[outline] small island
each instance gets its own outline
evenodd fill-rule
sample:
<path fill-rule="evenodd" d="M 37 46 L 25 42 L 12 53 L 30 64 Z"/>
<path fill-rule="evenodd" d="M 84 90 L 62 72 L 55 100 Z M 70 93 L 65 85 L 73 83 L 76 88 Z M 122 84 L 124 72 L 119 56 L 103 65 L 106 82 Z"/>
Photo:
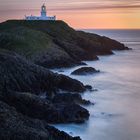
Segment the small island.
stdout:
<path fill-rule="evenodd" d="M 70 74 L 75 75 L 85 75 L 94 74 L 99 72 L 101 71 L 94 69 L 96 68 L 90 67 L 82 67 L 80 68 L 75 70 Z"/>
<path fill-rule="evenodd" d="M 80 137 L 73 137 L 68 134 L 53 127 L 49 124 L 62 123 L 84 123 L 90 116 L 89 111 L 80 105 L 87 104 L 91 101 L 82 100 L 81 94 L 87 90 L 91 86 L 87 86 L 77 80 L 61 74 L 55 73 L 50 70 L 52 68 L 70 67 L 83 64 L 82 60 L 98 60 L 98 55 L 108 55 L 113 54 L 112 50 L 128 50 L 128 47 L 119 42 L 106 37 L 80 31 L 76 31 L 63 21 L 55 20 L 51 21 L 35 20 L 10 20 L 0 24 L 0 107 L 0 138 L 7 140 L 14 138 L 14 140 L 25 140 L 30 138 L 30 140 L 36 139 L 37 140 L 44 139 L 53 140 L 80 140 Z M 45 97 L 40 96 L 43 93 Z"/>

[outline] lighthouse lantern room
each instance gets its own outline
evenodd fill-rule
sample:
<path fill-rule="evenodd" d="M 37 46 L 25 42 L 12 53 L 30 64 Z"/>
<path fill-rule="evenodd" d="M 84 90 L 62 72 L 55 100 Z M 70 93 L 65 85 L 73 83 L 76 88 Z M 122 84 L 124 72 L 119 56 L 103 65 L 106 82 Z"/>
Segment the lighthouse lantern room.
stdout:
<path fill-rule="evenodd" d="M 41 8 L 41 16 L 31 16 L 33 15 L 29 16 L 25 16 L 25 20 L 56 20 L 56 16 L 47 16 L 47 13 L 45 4 L 43 4 Z"/>

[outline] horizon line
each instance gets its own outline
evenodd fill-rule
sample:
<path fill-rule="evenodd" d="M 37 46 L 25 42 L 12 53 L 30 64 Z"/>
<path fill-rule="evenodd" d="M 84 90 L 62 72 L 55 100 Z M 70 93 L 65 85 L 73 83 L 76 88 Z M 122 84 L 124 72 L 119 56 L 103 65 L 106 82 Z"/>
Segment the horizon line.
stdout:
<path fill-rule="evenodd" d="M 96 28 L 92 27 L 94 28 L 74 28 L 77 30 L 140 30 L 140 28 Z"/>
<path fill-rule="evenodd" d="M 140 28 L 116 28 L 118 27 L 114 28 L 94 28 L 96 27 L 90 28 L 92 27 L 88 28 L 80 28 L 74 27 L 70 25 L 69 25 L 70 24 L 64 21 L 65 23 L 69 24 L 68 25 L 76 30 L 140 30 Z M 12 20 L 25 20 L 23 19 L 6 19 L 8 20 L 0 21 L 0 24 L 7 21 Z M 62 21 L 64 20 L 55 20 L 58 21 Z"/>

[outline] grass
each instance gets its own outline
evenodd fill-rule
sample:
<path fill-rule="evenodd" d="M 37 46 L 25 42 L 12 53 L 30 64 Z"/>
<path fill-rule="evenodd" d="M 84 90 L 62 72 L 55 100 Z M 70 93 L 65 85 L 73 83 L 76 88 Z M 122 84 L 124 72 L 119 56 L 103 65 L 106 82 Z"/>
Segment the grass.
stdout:
<path fill-rule="evenodd" d="M 43 51 L 49 47 L 50 47 L 52 42 L 51 37 L 46 34 L 42 32 L 30 29 L 26 27 L 17 27 L 7 30 L 2 30 L 4 31 L 0 32 L 0 48 L 1 48 L 16 52 L 27 57 L 29 57 L 39 52 Z"/>
<path fill-rule="evenodd" d="M 15 20 L 10 20 L 0 24 L 0 47 L 1 49 L 5 49 L 16 52 L 17 53 L 35 61 L 38 60 L 42 62 L 44 59 L 44 63 L 48 62 L 49 60 L 50 59 L 55 61 L 56 60 L 63 60 L 62 58 L 70 57 L 71 59 L 82 60 L 86 58 L 88 59 L 94 59 L 95 54 L 96 55 L 103 54 L 110 54 L 110 50 L 118 47 L 120 45 L 115 42 L 109 39 L 107 39 L 98 35 L 76 31 L 67 25 L 65 22 L 61 21 L 37 21 Z"/>

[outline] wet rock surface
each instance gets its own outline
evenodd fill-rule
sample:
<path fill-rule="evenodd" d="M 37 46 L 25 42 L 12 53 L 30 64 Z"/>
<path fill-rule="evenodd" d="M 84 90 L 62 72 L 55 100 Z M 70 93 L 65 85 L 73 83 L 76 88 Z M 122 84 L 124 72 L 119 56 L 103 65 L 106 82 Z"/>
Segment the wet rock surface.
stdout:
<path fill-rule="evenodd" d="M 83 122 L 89 118 L 89 112 L 75 102 L 71 103 L 61 102 L 52 102 L 52 98 L 59 93 L 60 90 L 64 90 L 72 92 L 82 92 L 86 90 L 85 86 L 80 82 L 74 79 L 72 79 L 66 76 L 51 72 L 51 71 L 42 67 L 36 65 L 15 53 L 7 51 L 1 51 L 0 54 L 0 105 L 1 103 L 0 110 L 0 138 L 6 140 L 12 139 L 14 140 L 18 140 L 34 139 L 38 140 L 43 139 L 51 139 L 74 140 L 72 139 L 79 140 L 79 136 L 74 138 L 65 133 L 58 130 L 48 125 L 47 123 L 69 123 L 73 122 L 75 123 L 79 123 Z M 41 92 L 46 92 L 46 96 L 50 98 L 44 99 L 39 96 Z"/>
<path fill-rule="evenodd" d="M 73 75 L 85 75 L 97 73 L 100 71 L 95 69 L 96 68 L 90 67 L 82 67 L 76 70 L 71 73 Z"/>
<path fill-rule="evenodd" d="M 30 92 L 35 94 L 39 94 L 41 92 L 47 91 L 49 95 L 49 93 L 54 92 L 60 89 L 63 90 L 65 90 L 73 92 L 81 92 L 85 91 L 85 87 L 84 86 L 80 81 L 76 80 L 64 75 L 60 75 L 56 73 L 54 73 L 49 70 L 42 67 L 36 65 L 31 62 L 28 61 L 24 58 L 14 53 L 9 52 L 5 51 L 1 51 L 0 54 L 0 90 L 10 90 L 22 92 Z"/>
<path fill-rule="evenodd" d="M 69 104 L 76 103 L 85 105 L 90 104 L 90 101 L 83 99 L 82 98 L 80 94 L 76 93 L 61 93 L 56 95 L 55 95 L 52 100 L 52 102 L 57 103 L 68 103 Z"/>
<path fill-rule="evenodd" d="M 1 100 L 5 102 L 11 106 L 14 106 L 18 112 L 22 113 L 23 114 L 32 118 L 40 119 L 44 120 L 49 123 L 62 123 L 75 122 L 75 123 L 79 122 L 83 122 L 89 118 L 89 112 L 85 109 L 79 105 L 74 102 L 74 101 L 70 103 L 71 102 L 64 101 L 66 102 L 59 102 L 60 98 L 57 100 L 54 99 L 53 102 L 52 102 L 48 100 L 39 98 L 37 95 L 35 95 L 28 93 L 12 92 L 9 92 L 5 93 L 1 93 L 0 97 L 0 101 Z M 82 99 L 78 99 L 82 102 L 84 102 Z M 67 100 L 69 100 L 68 97 Z M 57 94 L 56 96 L 58 97 Z M 73 99 L 75 99 L 74 97 Z"/>
<path fill-rule="evenodd" d="M 1 101 L 0 102 L 0 139 L 3 140 L 28 140 L 26 139 L 35 140 L 33 139 L 40 140 L 80 140 L 80 137 L 72 137 L 64 132 L 54 128 L 55 127 L 50 126 L 44 121 L 36 119 L 31 118 L 21 114 L 22 113 L 18 113 L 15 108 Z"/>

